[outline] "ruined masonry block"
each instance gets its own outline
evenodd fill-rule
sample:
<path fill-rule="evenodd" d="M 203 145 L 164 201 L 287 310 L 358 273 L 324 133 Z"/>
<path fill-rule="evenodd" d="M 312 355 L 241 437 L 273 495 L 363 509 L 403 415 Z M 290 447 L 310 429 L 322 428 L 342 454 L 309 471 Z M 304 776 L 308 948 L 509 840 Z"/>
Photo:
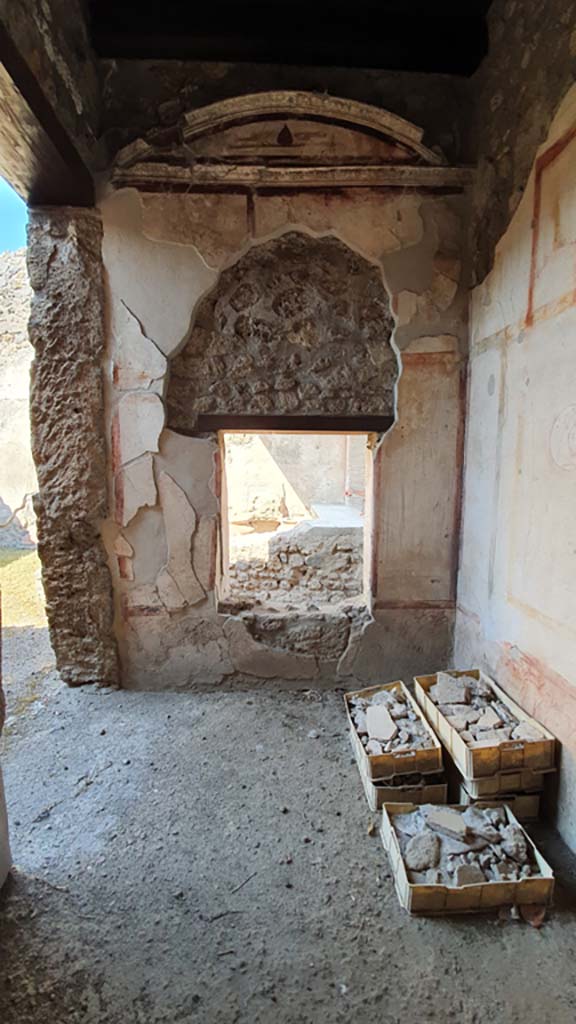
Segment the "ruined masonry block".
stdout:
<path fill-rule="evenodd" d="M 118 660 L 113 628 L 113 601 L 110 575 L 98 523 L 107 516 L 107 500 L 102 383 L 102 368 L 105 338 L 100 219 L 95 210 L 44 207 L 30 210 L 27 262 L 33 294 L 28 337 L 35 349 L 31 389 L 31 435 L 39 487 L 34 506 L 38 517 L 38 539 L 51 639 L 61 677 L 70 685 L 94 682 L 111 686 L 118 682 Z"/>

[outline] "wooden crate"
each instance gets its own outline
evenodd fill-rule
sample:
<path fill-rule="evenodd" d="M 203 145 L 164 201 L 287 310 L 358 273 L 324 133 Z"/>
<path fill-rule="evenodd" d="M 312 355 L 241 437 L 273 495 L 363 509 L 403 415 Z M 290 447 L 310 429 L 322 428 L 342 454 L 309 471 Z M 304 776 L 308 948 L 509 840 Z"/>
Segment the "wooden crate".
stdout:
<path fill-rule="evenodd" d="M 459 676 L 467 675 L 483 680 L 489 684 L 498 698 L 510 709 L 517 719 L 537 727 L 544 737 L 541 741 L 507 740 L 489 747 L 473 749 L 468 746 L 457 731 L 447 720 L 427 693 L 437 680 L 437 674 L 415 677 L 415 696 L 426 717 L 442 741 L 466 780 L 475 780 L 502 772 L 516 770 L 539 771 L 553 769 L 555 765 L 555 739 L 553 735 L 525 712 L 491 679 L 478 669 L 465 670 L 446 670 L 450 675 Z"/>
<path fill-rule="evenodd" d="M 417 810 L 417 804 L 384 804 L 382 809 L 381 836 L 385 848 L 390 858 L 396 891 L 401 906 L 412 914 L 432 915 L 437 914 L 484 912 L 503 906 L 526 904 L 548 905 L 553 901 L 554 877 L 552 870 L 508 807 L 503 804 L 509 824 L 515 824 L 522 830 L 531 849 L 541 876 L 512 881 L 491 881 L 458 887 L 439 884 L 416 884 L 410 883 L 394 825 L 394 816 Z M 493 801 L 486 802 L 486 806 L 497 806 Z M 466 809 L 461 805 L 453 805 L 459 810 Z"/>
<path fill-rule="evenodd" d="M 358 765 L 368 776 L 371 780 L 390 778 L 395 775 L 419 772 L 425 774 L 440 772 L 443 768 L 442 755 L 442 747 L 431 726 L 402 681 L 395 681 L 390 683 L 379 685 L 345 694 L 344 699 L 349 726 L 352 744 Z M 410 706 L 424 725 L 430 737 L 430 746 L 403 752 L 391 752 L 380 755 L 369 755 L 364 748 L 351 716 L 349 700 L 353 697 L 371 697 L 382 690 L 402 692 Z"/>
<path fill-rule="evenodd" d="M 491 805 L 498 806 L 505 804 L 509 807 L 516 818 L 520 821 L 538 820 L 540 808 L 540 793 L 518 793 L 500 794 L 497 800 L 476 799 L 467 790 L 465 785 L 461 783 L 459 791 L 459 800 L 462 805 L 476 805 L 481 804 L 485 806 Z"/>
<path fill-rule="evenodd" d="M 410 803 L 418 805 L 423 804 L 446 804 L 447 800 L 448 787 L 446 782 L 431 782 L 421 781 L 412 785 L 408 784 L 393 786 L 393 779 L 373 781 L 359 763 L 359 772 L 369 807 L 374 812 L 379 811 L 385 803 Z M 435 778 L 431 774 L 429 778 Z"/>
<path fill-rule="evenodd" d="M 493 776 L 488 776 L 478 779 L 464 779 L 465 785 L 469 795 L 476 799 L 488 798 L 502 794 L 518 792 L 527 793 L 536 793 L 542 791 L 546 774 L 556 770 L 550 768 L 547 772 L 535 772 L 528 770 L 524 771 L 504 772 L 497 773 Z"/>

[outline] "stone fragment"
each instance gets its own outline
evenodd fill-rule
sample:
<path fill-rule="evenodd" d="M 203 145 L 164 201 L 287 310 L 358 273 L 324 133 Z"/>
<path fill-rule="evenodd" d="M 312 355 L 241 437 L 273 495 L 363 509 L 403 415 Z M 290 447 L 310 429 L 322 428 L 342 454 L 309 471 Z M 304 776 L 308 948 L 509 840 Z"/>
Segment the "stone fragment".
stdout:
<path fill-rule="evenodd" d="M 370 739 L 366 746 L 367 753 L 373 756 L 379 756 L 383 754 L 383 749 L 382 745 L 378 741 L 374 739 Z"/>
<path fill-rule="evenodd" d="M 423 871 L 435 867 L 438 863 L 440 856 L 440 842 L 438 836 L 428 831 L 423 831 L 411 837 L 406 847 L 404 857 L 406 865 L 410 870 L 419 871 Z"/>
<path fill-rule="evenodd" d="M 452 727 L 456 729 L 459 733 L 466 731 L 468 720 L 466 715 L 450 715 L 452 716 L 447 716 L 447 720 Z"/>
<path fill-rule="evenodd" d="M 437 676 L 437 683 L 430 688 L 430 695 L 433 701 L 438 704 L 468 704 L 470 699 L 470 690 L 461 680 L 451 676 L 449 674 L 440 672 Z"/>
<path fill-rule="evenodd" d="M 544 738 L 541 732 L 533 725 L 527 722 L 520 722 L 513 730 L 511 736 L 512 740 L 536 741 L 541 740 Z"/>
<path fill-rule="evenodd" d="M 471 805 L 462 815 L 463 819 L 476 836 L 480 836 L 491 842 L 498 842 L 500 839 L 500 833 L 496 827 L 492 824 L 483 811 Z"/>
<path fill-rule="evenodd" d="M 424 810 L 426 821 L 429 827 L 435 830 L 446 834 L 459 840 L 463 840 L 467 838 L 469 834 L 469 829 L 461 813 L 453 808 L 429 805 Z"/>
<path fill-rule="evenodd" d="M 357 710 L 354 714 L 353 718 L 357 731 L 360 735 L 364 735 L 368 733 L 367 719 L 366 712 L 362 710 Z"/>
<path fill-rule="evenodd" d="M 382 705 L 391 706 L 396 703 L 397 697 L 392 692 L 383 690 L 376 693 L 370 700 L 370 704 L 374 706 Z"/>
<path fill-rule="evenodd" d="M 408 708 L 406 704 L 398 701 L 391 705 L 389 709 L 391 717 L 395 720 L 402 719 L 408 717 Z"/>
<path fill-rule="evenodd" d="M 502 721 L 499 715 L 489 706 L 478 719 L 476 723 L 476 727 L 482 730 L 491 729 L 491 730 L 500 728 L 502 725 Z"/>
<path fill-rule="evenodd" d="M 398 727 L 391 716 L 387 708 L 382 705 L 372 706 L 367 707 L 367 721 L 368 733 L 371 739 L 376 739 L 386 742 L 394 738 L 398 732 Z"/>
<path fill-rule="evenodd" d="M 486 881 L 486 877 L 480 867 L 474 863 L 465 863 L 460 865 L 456 868 L 455 877 L 455 882 L 458 887 L 462 886 L 482 883 Z"/>
<path fill-rule="evenodd" d="M 477 738 L 469 745 L 475 749 L 480 749 L 494 746 L 506 741 L 510 738 L 510 729 L 506 727 L 502 727 L 497 729 L 487 729 L 477 734 Z"/>
<path fill-rule="evenodd" d="M 505 854 L 519 863 L 526 863 L 528 860 L 528 846 L 526 838 L 524 834 L 520 828 L 513 824 L 501 828 L 502 844 L 502 848 Z"/>

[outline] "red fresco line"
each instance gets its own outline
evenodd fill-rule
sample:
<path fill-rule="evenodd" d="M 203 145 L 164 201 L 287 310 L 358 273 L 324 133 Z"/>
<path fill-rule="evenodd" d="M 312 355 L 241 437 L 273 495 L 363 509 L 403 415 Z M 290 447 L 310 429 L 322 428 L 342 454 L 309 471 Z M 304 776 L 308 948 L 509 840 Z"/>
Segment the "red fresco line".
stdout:
<path fill-rule="evenodd" d="M 528 297 L 528 301 L 525 322 L 525 327 L 532 327 L 534 320 L 534 295 L 537 272 L 537 259 L 540 231 L 540 223 L 543 173 L 550 165 L 567 147 L 576 137 L 576 126 L 568 130 L 545 150 L 536 161 L 535 172 L 533 207 L 531 256 Z"/>
<path fill-rule="evenodd" d="M 112 469 L 114 481 L 114 498 L 115 518 L 116 522 L 123 523 L 124 503 L 124 497 L 123 478 L 120 471 L 121 465 L 121 450 L 120 439 L 119 418 L 117 414 L 113 417 L 112 428 Z"/>
<path fill-rule="evenodd" d="M 502 652 L 497 665 L 497 677 L 503 686 L 531 716 L 538 720 L 569 748 L 576 749 L 576 688 L 564 677 L 537 658 L 524 652 L 513 644 L 507 642 L 500 644 Z"/>

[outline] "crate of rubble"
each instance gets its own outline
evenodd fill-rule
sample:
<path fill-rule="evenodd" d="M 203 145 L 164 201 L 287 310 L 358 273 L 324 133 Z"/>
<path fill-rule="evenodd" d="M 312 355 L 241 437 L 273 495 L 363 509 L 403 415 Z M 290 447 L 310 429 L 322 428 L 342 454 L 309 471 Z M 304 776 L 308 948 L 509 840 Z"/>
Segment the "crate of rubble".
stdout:
<path fill-rule="evenodd" d="M 389 779 L 377 780 L 372 780 L 363 767 L 359 765 L 359 772 L 369 807 L 373 812 L 380 811 L 385 803 L 440 804 L 446 804 L 448 797 L 448 788 L 443 772 L 428 774 L 414 773 L 403 775 L 396 775 Z"/>
<path fill-rule="evenodd" d="M 555 767 L 555 740 L 552 734 L 528 715 L 492 680 L 478 669 L 459 671 L 440 672 L 415 678 L 415 696 L 424 713 L 467 781 L 514 770 L 544 771 Z"/>
<path fill-rule="evenodd" d="M 485 798 L 478 799 L 472 796 L 467 789 L 465 784 L 461 783 L 459 790 L 459 801 L 461 805 L 491 804 L 495 805 L 506 804 L 519 821 L 531 821 L 539 819 L 540 805 L 540 792 L 527 793 L 518 792 L 499 795 L 497 799 L 489 800 Z M 429 801 L 432 803 L 437 801 Z"/>
<path fill-rule="evenodd" d="M 442 748 L 437 737 L 408 690 L 400 680 L 346 694 L 344 698 L 349 725 L 352 745 L 359 768 L 372 780 L 387 779 L 399 774 L 416 773 L 428 774 L 443 771 Z"/>
<path fill-rule="evenodd" d="M 491 803 L 471 806 L 447 805 L 386 804 L 382 809 L 381 837 L 391 862 L 395 885 L 400 904 L 412 914 L 435 914 L 479 912 L 517 904 L 551 904 L 555 880 L 552 870 L 508 807 Z"/>

